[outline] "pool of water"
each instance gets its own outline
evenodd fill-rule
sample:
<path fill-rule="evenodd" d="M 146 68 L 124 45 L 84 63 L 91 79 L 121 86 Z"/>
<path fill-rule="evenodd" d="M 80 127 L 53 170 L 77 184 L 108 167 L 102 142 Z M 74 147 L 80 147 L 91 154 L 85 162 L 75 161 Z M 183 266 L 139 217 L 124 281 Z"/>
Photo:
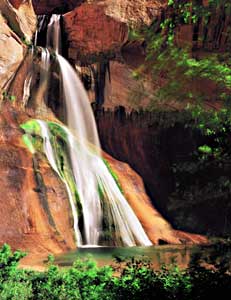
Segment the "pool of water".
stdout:
<path fill-rule="evenodd" d="M 55 257 L 55 263 L 64 267 L 71 266 L 76 259 L 80 258 L 85 258 L 89 256 L 97 262 L 99 266 L 115 264 L 115 258 L 122 258 L 135 257 L 139 259 L 148 258 L 153 264 L 154 268 L 159 269 L 163 264 L 167 265 L 176 264 L 181 268 L 186 268 L 193 264 L 198 263 L 205 265 L 219 266 L 222 263 L 228 264 L 231 271 L 231 245 L 215 245 L 205 246 L 165 245 L 161 246 L 120 248 L 110 247 L 89 247 L 79 248 L 78 250 L 66 253 Z"/>

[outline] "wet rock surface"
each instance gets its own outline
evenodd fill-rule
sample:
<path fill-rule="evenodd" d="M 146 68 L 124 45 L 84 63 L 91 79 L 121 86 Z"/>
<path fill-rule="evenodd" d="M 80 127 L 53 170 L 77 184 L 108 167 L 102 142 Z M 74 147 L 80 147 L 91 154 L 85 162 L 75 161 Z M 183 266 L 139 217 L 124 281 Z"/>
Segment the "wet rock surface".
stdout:
<path fill-rule="evenodd" d="M 19 122 L 29 117 L 27 115 L 16 111 L 6 104 L 2 109 L 0 120 L 0 129 L 1 133 L 0 142 L 0 188 L 1 192 L 0 207 L 0 217 L 2 221 L 0 231 L 0 243 L 9 243 L 14 249 L 18 248 L 37 253 L 41 251 L 44 253 L 52 252 L 57 253 L 69 250 L 75 248 L 75 245 L 72 228 L 72 218 L 66 191 L 62 184 L 48 164 L 43 156 L 33 156 L 27 149 L 22 140 L 22 132 L 19 128 Z"/>

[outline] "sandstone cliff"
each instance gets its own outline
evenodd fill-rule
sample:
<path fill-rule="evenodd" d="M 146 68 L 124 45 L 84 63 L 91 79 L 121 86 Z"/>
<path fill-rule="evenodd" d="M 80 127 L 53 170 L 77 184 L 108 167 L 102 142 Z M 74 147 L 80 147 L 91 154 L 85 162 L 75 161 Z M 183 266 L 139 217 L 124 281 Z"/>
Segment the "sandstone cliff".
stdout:
<path fill-rule="evenodd" d="M 14 1 L 11 5 L 10 1 L 2 0 L 0 3 L 0 89 L 4 89 L 4 88 L 15 73 L 21 62 L 23 58 L 24 53 L 26 50 L 25 42 L 28 43 L 31 41 L 36 28 L 36 19 L 32 5 L 30 1 Z"/>
<path fill-rule="evenodd" d="M 55 119 L 54 114 L 50 110 L 44 113 L 36 112 L 31 108 L 25 111 L 22 106 L 22 90 L 27 68 L 26 45 L 32 38 L 35 31 L 36 21 L 34 12 L 31 5 L 31 1 L 1 1 L 0 32 L 0 86 L 3 90 L 18 70 L 16 78 L 9 91 L 17 93 L 17 98 L 6 98 L 2 103 L 0 118 L 0 128 L 1 132 L 0 141 L 0 190 L 2 195 L 0 201 L 0 218 L 2 222 L 0 230 L 0 241 L 10 243 L 13 247 L 29 250 L 33 253 L 61 252 L 76 248 L 72 228 L 73 222 L 70 210 L 67 194 L 63 185 L 49 165 L 43 155 L 31 155 L 22 142 L 22 132 L 19 128 L 20 123 L 30 118 L 37 117 L 48 119 Z M 83 4 L 64 16 L 64 25 L 69 46 L 69 58 L 75 63 L 78 58 L 87 55 L 92 56 L 102 53 L 117 53 L 121 56 L 121 49 L 127 41 L 128 28 L 127 24 L 129 20 L 137 21 L 144 20 L 148 25 L 153 17 L 157 16 L 165 1 L 140 1 L 132 2 L 94 1 L 94 4 Z M 206 242 L 206 239 L 196 235 L 188 235 L 184 233 L 175 231 L 151 205 L 140 177 L 127 165 L 117 161 L 105 154 L 112 167 L 121 179 L 122 186 L 129 202 L 139 218 L 151 240 L 155 243 L 163 242 L 176 243 L 195 243 Z M 131 69 L 122 62 L 114 62 L 111 71 L 112 80 L 115 84 L 114 91 L 115 106 L 126 98 L 132 83 L 127 81 Z M 35 8 L 38 13 L 45 13 L 49 14 L 60 5 L 63 9 L 63 1 L 52 2 L 46 1 L 34 1 Z M 141 44 L 130 47 L 129 51 L 139 48 L 139 58 L 143 60 Z M 68 1 L 67 11 L 80 3 L 78 1 Z M 133 67 L 135 62 L 129 61 L 128 66 Z M 137 58 L 135 50 L 133 61 Z"/>

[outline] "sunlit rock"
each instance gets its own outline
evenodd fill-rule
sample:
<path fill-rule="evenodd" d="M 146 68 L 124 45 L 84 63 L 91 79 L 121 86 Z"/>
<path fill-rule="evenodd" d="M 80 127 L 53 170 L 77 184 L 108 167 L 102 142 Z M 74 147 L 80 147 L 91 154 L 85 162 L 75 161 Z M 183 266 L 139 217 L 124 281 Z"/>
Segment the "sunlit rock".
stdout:
<path fill-rule="evenodd" d="M 69 57 L 74 60 L 84 56 L 98 55 L 104 53 L 110 54 L 110 52 L 114 52 L 118 51 L 127 39 L 127 35 L 128 31 L 126 23 L 116 21 L 115 19 L 106 15 L 103 7 L 97 5 L 89 4 L 84 4 L 71 12 L 64 15 L 64 25 L 68 43 L 69 43 Z"/>
<path fill-rule="evenodd" d="M 7 19 L 9 27 L 22 39 L 23 39 L 28 42 L 30 42 L 34 34 L 36 27 L 37 22 L 36 18 L 31 1 L 31 0 L 23 1 L 22 0 L 20 4 L 19 1 L 10 3 L 10 1 L 6 0 L 2 0 L 0 3 L 0 10 L 2 15 Z M 13 5 L 14 3 L 15 7 Z"/>
<path fill-rule="evenodd" d="M 19 122 L 27 118 L 26 114 L 18 113 L 10 108 L 10 105 L 5 105 L 0 116 L 0 186 L 1 195 L 0 206 L 0 217 L 1 221 L 0 234 L 0 243 L 8 243 L 14 248 L 20 248 L 35 253 L 63 252 L 75 247 L 74 236 L 72 230 L 72 219 L 66 190 L 46 161 L 42 156 L 33 156 L 27 148 L 22 139 L 22 131 L 19 127 Z"/>
<path fill-rule="evenodd" d="M 17 35 L 8 27 L 7 22 L 0 13 L 0 89 L 3 89 L 6 84 L 8 81 L 14 74 L 16 70 L 21 62 L 23 58 L 23 47 L 21 42 Z M 9 49 L 14 49 L 14 51 L 9 51 Z"/>
<path fill-rule="evenodd" d="M 0 89 L 6 88 L 5 87 L 16 71 L 23 59 L 23 55 L 26 47 L 25 47 L 24 43 L 30 43 L 36 28 L 36 18 L 30 1 L 15 1 L 11 3 L 6 0 L 2 0 L 0 3 Z M 12 5 L 13 3 L 15 7 Z"/>

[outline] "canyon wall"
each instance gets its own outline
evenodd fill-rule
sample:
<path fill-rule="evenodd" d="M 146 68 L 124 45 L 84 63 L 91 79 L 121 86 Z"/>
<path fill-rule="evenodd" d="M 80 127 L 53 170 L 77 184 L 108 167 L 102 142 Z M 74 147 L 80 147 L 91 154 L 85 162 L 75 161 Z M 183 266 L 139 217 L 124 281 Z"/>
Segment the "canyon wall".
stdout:
<path fill-rule="evenodd" d="M 28 55 L 26 56 L 27 47 L 33 37 L 36 27 L 35 14 L 63 13 L 64 44 L 67 48 L 64 54 L 78 70 L 81 75 L 91 79 L 90 90 L 98 86 L 98 94 L 104 95 L 96 114 L 102 145 L 105 151 L 117 159 L 126 162 L 144 179 L 144 183 L 152 202 L 168 220 L 174 223 L 174 217 L 167 210 L 169 196 L 174 190 L 174 181 L 171 168 L 173 162 L 182 160 L 197 147 L 197 138 L 194 133 L 182 127 L 163 128 L 153 120 L 151 114 L 140 111 L 129 114 L 135 107 L 132 91 L 138 91 L 142 87 L 130 74 L 145 60 L 145 41 L 131 41 L 129 37 L 129 27 L 143 23 L 149 25 L 154 21 L 159 22 L 169 13 L 166 9 L 167 0 L 126 0 L 122 1 L 106 0 L 80 1 L 76 0 L 68 1 L 41 1 L 33 0 L 34 10 L 31 1 L 0 1 L 0 87 L 3 91 L 9 86 L 10 95 L 17 96 L 15 102 L 9 97 L 3 101 L 0 122 L 1 137 L 0 141 L 1 153 L 0 161 L 1 185 L 2 196 L 0 218 L 4 221 L 0 231 L 1 242 L 8 242 L 18 247 L 34 251 L 59 252 L 75 248 L 72 226 L 72 219 L 65 189 L 42 155 L 32 156 L 21 141 L 22 134 L 18 125 L 29 118 L 35 117 L 34 109 L 22 111 L 21 101 L 23 84 L 26 76 Z M 141 178 L 126 165 L 107 156 L 109 160 L 122 179 L 123 187 L 129 201 L 136 211 L 147 232 L 154 242 L 197 242 L 202 240 L 196 236 L 187 236 L 182 233 L 174 231 L 155 209 L 151 208 L 149 199 L 146 194 Z M 204 55 L 208 51 L 221 52 L 227 50 L 230 44 L 230 36 L 227 28 L 231 21 L 230 16 L 224 7 L 217 8 L 207 21 L 199 18 L 196 24 L 182 25 L 176 29 L 177 43 L 181 45 L 185 44 L 191 47 L 193 55 Z M 212 223 L 216 215 L 212 211 L 210 224 L 203 224 L 203 220 L 207 218 L 207 210 L 202 208 L 198 213 L 198 220 L 191 229 L 197 231 L 206 230 Z M 147 79 L 144 83 L 145 90 L 152 91 L 158 88 L 158 81 L 155 86 Z M 147 95 L 140 103 L 143 108 L 148 105 L 149 99 Z M 97 102 L 94 89 L 90 94 L 92 102 Z M 150 220 L 156 220 L 148 223 L 145 216 L 148 210 L 150 214 Z M 49 111 L 46 119 L 55 119 L 54 115 Z M 16 73 L 15 82 L 9 84 Z M 146 210 L 139 208 L 142 202 Z M 44 119 L 44 115 L 35 115 Z M 135 198 L 140 199 L 140 203 L 136 202 Z"/>
<path fill-rule="evenodd" d="M 36 28 L 36 21 L 34 12 L 30 1 L 3 1 L 0 6 L 1 10 L 0 26 L 1 30 L 0 40 L 1 50 L 0 63 L 2 70 L 1 86 L 5 87 L 11 79 L 10 89 L 4 91 L 4 97 L 1 104 L 0 125 L 0 179 L 0 189 L 1 193 L 0 204 L 0 218 L 2 222 L 0 230 L 0 244 L 9 243 L 14 249 L 18 248 L 29 251 L 31 255 L 40 255 L 64 252 L 76 248 L 73 227 L 73 219 L 66 190 L 63 184 L 49 165 L 44 155 L 40 153 L 31 154 L 22 140 L 23 132 L 20 128 L 20 124 L 31 118 L 53 119 L 57 121 L 51 111 L 36 110 L 32 107 L 24 109 L 22 103 L 22 93 L 24 84 L 28 71 L 28 65 L 27 45 L 31 41 Z M 150 238 L 156 244 L 160 240 L 173 243 L 192 242 L 201 242 L 206 240 L 198 236 L 188 235 L 173 230 L 169 223 L 152 207 L 144 189 L 141 178 L 127 166 L 106 155 L 111 165 L 121 179 L 124 193 L 138 215 Z M 150 220 L 145 219 L 146 206 L 149 210 Z M 111 17 L 107 17 L 105 22 L 111 22 Z M 5 51 L 11 46 L 14 51 Z M 122 37 L 124 34 L 122 29 Z"/>
<path fill-rule="evenodd" d="M 15 1 L 11 3 L 15 5 L 15 7 L 9 2 L 11 1 L 3 0 L 0 3 L 0 89 L 3 90 L 7 85 L 14 75 L 20 64 L 23 59 L 24 54 L 27 48 L 25 42 L 29 43 L 31 41 L 36 28 L 36 17 L 32 6 L 31 1 Z M 0 99 L 2 95 L 1 92 Z"/>
<path fill-rule="evenodd" d="M 96 118 L 99 130 L 100 138 L 103 147 L 105 151 L 117 159 L 128 163 L 142 178 L 144 182 L 146 190 L 151 199 L 152 203 L 157 209 L 174 227 L 191 232 L 218 235 L 229 234 L 230 230 L 229 220 L 231 212 L 229 202 L 229 196 L 218 197 L 214 188 L 213 194 L 208 188 L 210 184 L 215 184 L 218 177 L 222 175 L 230 174 L 230 169 L 222 170 L 215 166 L 209 170 L 209 174 L 202 173 L 199 168 L 196 175 L 190 172 L 192 169 L 195 161 L 192 154 L 196 152 L 199 146 L 207 143 L 208 139 L 200 134 L 200 132 L 191 128 L 185 128 L 185 115 L 179 116 L 179 112 L 169 111 L 156 112 L 134 111 L 127 113 L 123 107 L 119 107 L 115 110 L 110 111 L 96 110 Z M 180 180 L 184 180 L 182 176 L 190 176 L 190 183 L 186 181 L 185 185 L 181 188 L 187 190 L 187 185 L 192 184 L 195 189 L 207 187 L 208 191 L 206 195 L 201 192 L 193 195 L 189 192 L 186 199 L 179 193 L 175 196 L 177 185 L 177 178 L 173 168 L 182 165 L 186 166 Z M 195 186 L 197 182 L 201 182 L 199 186 Z M 216 213 L 219 206 L 219 214 Z"/>
<path fill-rule="evenodd" d="M 6 104 L 1 108 L 0 121 L 0 129 L 1 133 L 0 144 L 0 189 L 1 193 L 0 202 L 0 217 L 2 221 L 0 228 L 0 244 L 8 243 L 15 249 L 23 249 L 32 253 L 36 253 L 63 252 L 75 248 L 74 238 L 72 228 L 72 217 L 69 205 L 67 193 L 63 185 L 52 170 L 43 156 L 36 155 L 32 155 L 26 147 L 22 139 L 23 131 L 19 129 L 19 124 L 28 118 L 27 114 L 18 111 L 10 104 Z"/>

